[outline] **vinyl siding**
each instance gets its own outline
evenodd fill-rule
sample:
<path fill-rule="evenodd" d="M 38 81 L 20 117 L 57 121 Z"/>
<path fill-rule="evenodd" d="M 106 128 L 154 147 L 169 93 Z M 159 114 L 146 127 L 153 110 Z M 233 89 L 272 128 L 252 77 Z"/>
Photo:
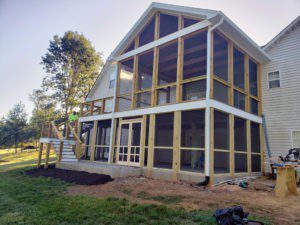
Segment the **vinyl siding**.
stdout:
<path fill-rule="evenodd" d="M 97 85 L 94 91 L 91 95 L 90 100 L 95 100 L 110 97 L 114 96 L 114 88 L 109 88 L 110 78 L 112 76 L 116 73 L 117 67 L 116 65 L 110 64 L 108 69 L 107 70 L 102 76 L 97 84 Z"/>
<path fill-rule="evenodd" d="M 272 48 L 267 52 L 270 56 L 272 60 L 271 62 L 262 66 L 262 90 L 263 112 L 266 118 L 267 129 L 272 157 L 277 157 L 280 155 L 287 155 L 288 149 L 292 148 L 292 143 L 291 130 L 300 130 L 300 26 L 299 26 L 287 34 Z M 268 86 L 268 72 L 277 71 L 275 70 L 280 70 L 281 83 L 281 87 L 269 89 Z M 265 168 L 269 171 L 269 165 Z"/>

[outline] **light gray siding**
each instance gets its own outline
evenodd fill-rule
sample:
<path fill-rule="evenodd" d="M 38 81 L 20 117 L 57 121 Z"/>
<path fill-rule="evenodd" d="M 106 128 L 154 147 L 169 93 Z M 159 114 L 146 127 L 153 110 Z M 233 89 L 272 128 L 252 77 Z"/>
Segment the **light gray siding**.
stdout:
<path fill-rule="evenodd" d="M 115 78 L 116 74 L 117 66 L 114 64 L 109 64 L 107 69 L 106 69 L 104 73 L 101 74 L 101 77 L 99 77 L 99 81 L 96 84 L 96 86 L 92 93 L 90 93 L 89 97 L 91 98 L 87 99 L 90 101 L 114 96 L 114 88 L 109 88 L 110 79 L 113 78 Z"/>
<path fill-rule="evenodd" d="M 292 148 L 291 130 L 300 130 L 300 26 L 299 26 L 287 34 L 267 52 L 270 56 L 272 61 L 269 63 L 262 66 L 262 91 L 263 113 L 266 117 L 267 129 L 272 157 L 276 157 L 287 154 L 288 149 Z M 268 86 L 268 72 L 276 71 L 279 70 L 281 78 L 281 87 L 269 89 Z M 270 169 L 267 165 L 266 170 Z"/>

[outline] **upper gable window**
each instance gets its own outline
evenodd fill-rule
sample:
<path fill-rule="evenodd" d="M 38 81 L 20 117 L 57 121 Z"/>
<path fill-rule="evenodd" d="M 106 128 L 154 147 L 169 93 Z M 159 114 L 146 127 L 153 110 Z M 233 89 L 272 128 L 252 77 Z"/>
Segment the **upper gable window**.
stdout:
<path fill-rule="evenodd" d="M 185 28 L 189 26 L 193 25 L 201 21 L 199 20 L 187 18 L 184 18 L 184 28 Z"/>
<path fill-rule="evenodd" d="M 215 32 L 214 31 L 213 42 L 213 69 L 214 75 L 226 81 L 228 81 L 228 43 L 222 36 Z"/>
<path fill-rule="evenodd" d="M 257 96 L 258 92 L 258 68 L 256 63 L 250 59 L 249 60 L 249 77 L 250 93 L 252 95 Z"/>
<path fill-rule="evenodd" d="M 146 53 L 142 55 L 138 56 L 138 65 L 137 84 L 137 90 L 141 90 L 149 88 L 151 88 L 152 84 L 153 63 L 154 54 L 153 50 L 151 51 Z"/>
<path fill-rule="evenodd" d="M 135 49 L 135 41 L 133 40 L 129 45 L 123 52 L 122 54 L 129 52 Z"/>
<path fill-rule="evenodd" d="M 159 36 L 160 38 L 175 32 L 178 31 L 178 16 L 167 15 L 165 14 L 160 14 L 160 15 Z"/>
<path fill-rule="evenodd" d="M 155 25 L 155 17 L 153 17 L 150 21 L 145 27 L 142 31 L 139 36 L 139 46 L 142 46 L 151 42 L 154 41 Z"/>
<path fill-rule="evenodd" d="M 238 50 L 234 47 L 233 50 L 233 62 L 234 80 L 234 86 L 238 87 L 239 88 L 244 89 L 245 87 L 245 80 L 244 75 L 245 77 L 244 70 L 244 54 Z"/>
<path fill-rule="evenodd" d="M 268 85 L 270 89 L 273 88 L 279 88 L 281 86 L 280 81 L 280 75 L 279 71 L 275 71 L 273 72 L 269 72 L 268 75 Z"/>

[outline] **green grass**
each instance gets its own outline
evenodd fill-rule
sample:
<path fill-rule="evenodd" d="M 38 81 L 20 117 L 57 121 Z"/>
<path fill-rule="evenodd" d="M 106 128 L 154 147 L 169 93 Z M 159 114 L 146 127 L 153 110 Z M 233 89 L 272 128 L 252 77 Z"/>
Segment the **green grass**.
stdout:
<path fill-rule="evenodd" d="M 29 225 L 58 225 L 80 224 L 84 225 L 95 224 L 114 224 L 118 225 L 127 224 L 133 225 L 140 224 L 158 225 L 177 224 L 194 225 L 192 224 L 204 225 L 215 224 L 215 220 L 212 216 L 212 211 L 198 211 L 188 212 L 182 209 L 172 209 L 164 205 L 146 204 L 134 204 L 125 199 L 111 198 L 102 199 L 84 196 L 69 196 L 64 193 L 70 184 L 55 179 L 42 177 L 38 178 L 30 177 L 26 175 L 25 170 L 30 168 L 36 156 L 36 152 L 28 152 L 21 155 L 7 156 L 0 156 L 0 160 L 4 159 L 12 164 L 6 163 L 6 167 L 0 167 L 0 225 L 16 224 Z M 169 196 L 158 196 L 157 200 L 169 204 L 180 201 Z M 128 193 L 132 191 L 124 191 Z"/>

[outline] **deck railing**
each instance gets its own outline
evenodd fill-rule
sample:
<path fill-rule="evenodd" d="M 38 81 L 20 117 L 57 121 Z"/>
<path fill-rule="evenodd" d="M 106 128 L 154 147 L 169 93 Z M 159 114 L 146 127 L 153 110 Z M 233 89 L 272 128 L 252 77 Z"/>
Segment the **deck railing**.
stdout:
<path fill-rule="evenodd" d="M 112 111 L 113 102 L 113 98 L 111 97 L 107 98 L 97 99 L 89 102 L 85 102 L 81 104 L 80 109 L 80 115 L 81 117 L 88 116 L 98 115 L 102 114 L 109 113 Z"/>

